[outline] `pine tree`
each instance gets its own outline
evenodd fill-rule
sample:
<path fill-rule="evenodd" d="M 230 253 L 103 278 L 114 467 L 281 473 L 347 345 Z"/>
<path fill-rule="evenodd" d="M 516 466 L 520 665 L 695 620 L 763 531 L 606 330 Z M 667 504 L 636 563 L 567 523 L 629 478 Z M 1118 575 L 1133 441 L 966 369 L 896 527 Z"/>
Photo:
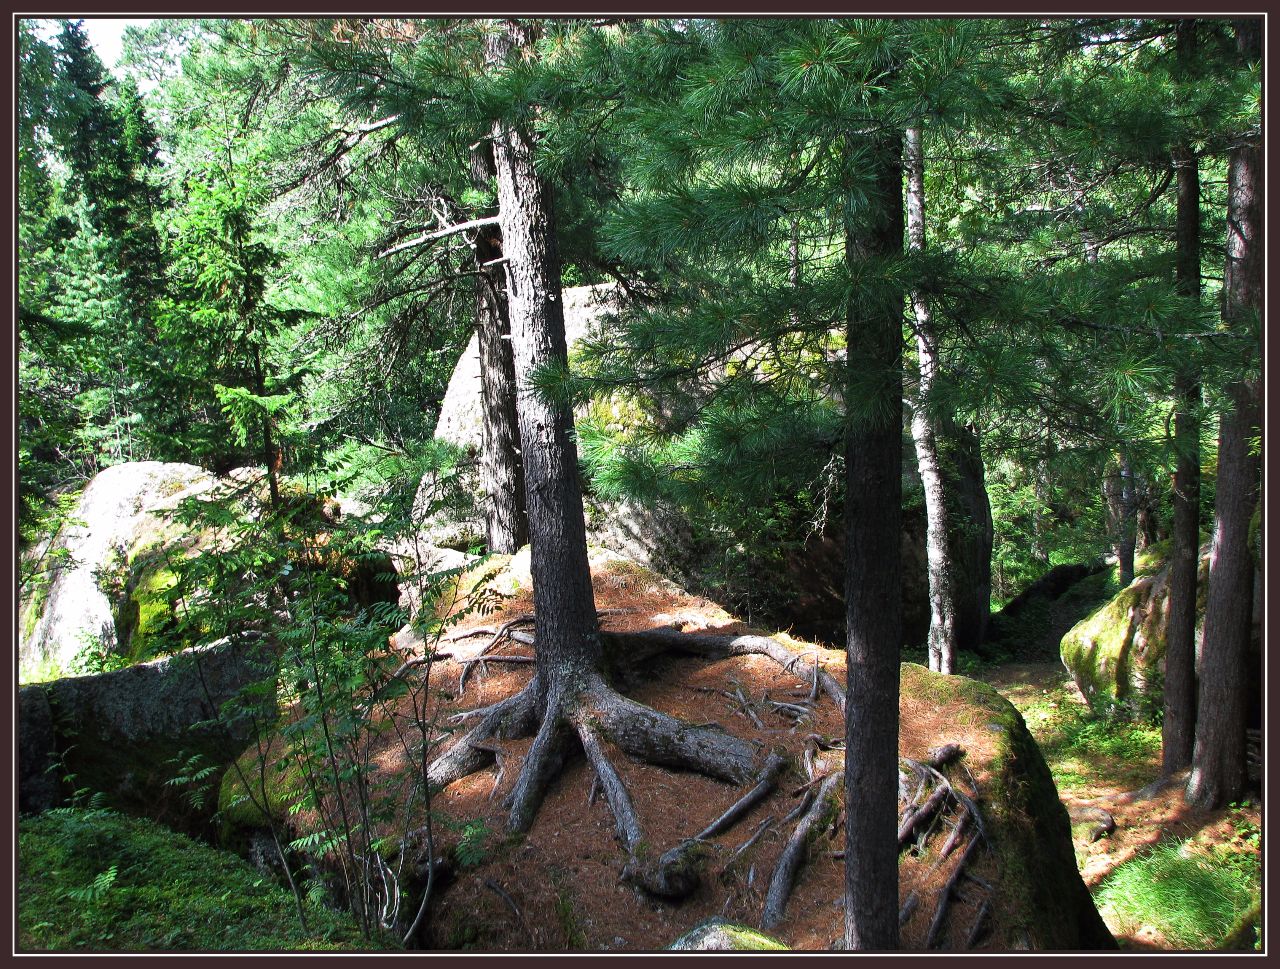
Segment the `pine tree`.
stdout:
<path fill-rule="evenodd" d="M 1245 374 L 1226 388 L 1228 407 L 1220 419 L 1219 460 L 1215 502 L 1215 523 L 1201 657 L 1195 741 L 1186 798 L 1199 807 L 1218 808 L 1239 797 L 1245 785 L 1246 656 L 1252 615 L 1254 565 L 1249 547 L 1250 522 L 1258 504 L 1261 463 L 1256 449 L 1262 422 L 1261 379 Z M 1260 130 L 1245 132 L 1230 154 L 1225 273 L 1222 312 L 1223 323 L 1246 347 L 1249 370 L 1260 361 L 1260 330 L 1264 310 L 1263 153 Z M 1262 54 L 1262 21 L 1244 20 L 1235 25 L 1239 55 L 1245 64 L 1258 65 Z"/>
<path fill-rule="evenodd" d="M 1200 424 L 1201 388 L 1193 366 L 1180 367 L 1174 381 L 1175 398 L 1174 431 L 1176 462 L 1172 491 L 1173 519 L 1169 574 L 1169 614 L 1166 647 L 1162 736 L 1162 771 L 1169 774 L 1189 766 L 1193 749 L 1196 699 L 1195 664 L 1196 608 L 1200 537 Z M 1199 163 L 1194 147 L 1186 140 L 1172 147 L 1172 160 L 1176 174 L 1176 281 L 1180 294 L 1198 305 L 1202 289 L 1201 250 L 1201 219 Z M 1192 17 L 1179 21 L 1176 30 L 1178 69 L 1184 79 L 1195 69 L 1197 21 Z"/>

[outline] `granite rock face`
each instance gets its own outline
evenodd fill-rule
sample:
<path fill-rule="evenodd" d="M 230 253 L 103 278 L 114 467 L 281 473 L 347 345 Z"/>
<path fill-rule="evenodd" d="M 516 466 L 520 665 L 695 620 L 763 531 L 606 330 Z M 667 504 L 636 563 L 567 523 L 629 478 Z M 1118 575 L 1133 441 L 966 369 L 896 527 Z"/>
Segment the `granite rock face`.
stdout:
<path fill-rule="evenodd" d="M 72 775 L 71 787 L 103 792 L 111 805 L 136 813 L 159 818 L 185 814 L 179 790 L 166 783 L 194 758 L 203 758 L 203 764 L 227 765 L 251 739 L 254 720 L 269 719 L 272 709 L 249 710 L 238 706 L 241 689 L 271 676 L 271 660 L 259 647 L 259 637 L 247 635 L 111 672 L 55 680 L 21 689 L 19 718 L 20 800 L 23 810 L 36 811 L 49 807 L 68 793 L 45 768 L 56 759 L 61 765 L 57 775 Z"/>
<path fill-rule="evenodd" d="M 20 608 L 19 675 L 25 681 L 72 668 L 76 656 L 93 642 L 112 653 L 120 648 L 115 607 L 108 590 L 111 575 L 120 569 L 135 548 L 147 542 L 148 536 L 162 527 L 163 512 L 174 508 L 183 498 L 211 490 L 218 480 L 211 473 L 193 465 L 157 462 L 132 462 L 107 468 L 93 478 L 70 514 L 70 523 L 57 535 L 31 553 L 51 565 L 25 594 Z"/>

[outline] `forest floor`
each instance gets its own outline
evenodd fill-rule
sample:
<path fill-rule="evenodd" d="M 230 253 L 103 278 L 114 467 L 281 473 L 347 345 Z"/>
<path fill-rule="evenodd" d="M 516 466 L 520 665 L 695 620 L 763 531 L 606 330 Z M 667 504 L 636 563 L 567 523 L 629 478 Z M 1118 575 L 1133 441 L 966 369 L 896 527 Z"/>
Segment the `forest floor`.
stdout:
<path fill-rule="evenodd" d="M 449 786 L 435 808 L 455 826 L 440 832 L 441 848 L 465 859 L 465 876 L 443 891 L 433 914 L 433 945 L 443 949 L 518 950 L 651 950 L 664 948 L 688 928 L 713 915 L 756 925 L 768 880 L 790 828 L 775 822 L 754 847 L 734 861 L 733 852 L 768 816 L 780 823 L 804 778 L 784 777 L 779 789 L 711 847 L 715 856 L 699 889 L 678 907 L 650 899 L 618 880 L 624 857 L 614 837 L 612 815 L 603 797 L 590 798 L 592 772 L 581 758 L 570 761 L 551 788 L 533 829 L 522 839 L 505 836 L 502 803 L 517 770 L 490 768 Z M 1260 811 L 1256 801 L 1210 813 L 1187 810 L 1176 786 L 1143 800 L 1131 795 L 1159 776 L 1159 730 L 1148 726 L 1108 724 L 1093 719 L 1060 663 L 1046 660 L 991 666 L 974 674 L 994 686 L 1020 710 L 1043 752 L 1067 807 L 1103 807 L 1115 818 L 1115 831 L 1090 843 L 1086 825 L 1075 828 L 1075 851 L 1081 874 L 1123 949 L 1217 948 L 1259 893 Z M 659 658 L 627 695 L 665 712 L 697 722 L 713 721 L 760 745 L 801 748 L 805 735 L 841 736 L 843 719 L 829 701 L 819 702 L 811 716 L 796 724 L 769 707 L 769 698 L 797 702 L 808 686 L 764 657 L 750 656 L 711 661 L 669 655 Z M 1218 903 L 1217 927 L 1198 929 L 1209 917 L 1192 912 L 1193 928 L 1179 935 L 1133 913 L 1113 911 L 1103 904 L 1107 885 L 1159 844 L 1181 843 L 1209 866 L 1229 862 L 1236 898 Z M 616 562 L 594 569 L 593 584 L 604 627 L 619 630 L 675 625 L 687 631 L 752 632 L 706 600 L 694 598 L 628 563 Z M 696 832 L 741 793 L 705 777 L 642 767 L 621 757 L 617 762 L 653 845 L 663 850 Z M 786 920 L 774 934 L 794 949 L 829 949 L 841 935 L 842 868 L 839 831 L 824 831 L 791 899 Z M 529 680 L 530 667 L 497 663 L 475 670 L 462 694 L 456 692 L 461 661 L 478 653 L 488 637 L 455 639 L 445 647 L 454 655 L 432 677 L 448 696 L 440 711 L 480 707 L 514 693 Z M 958 736 L 953 711 L 908 703 L 904 696 L 902 750 L 921 758 L 930 746 L 953 739 L 980 745 L 981 739 Z M 526 591 L 506 601 L 495 614 L 464 618 L 452 635 L 474 626 L 494 627 L 531 609 Z M 519 765 L 531 741 L 500 741 L 506 764 Z M 819 660 L 836 676 L 843 675 L 843 652 L 822 649 Z M 921 927 L 908 924 L 903 931 L 904 947 L 922 948 Z M 905 855 L 903 886 L 920 877 Z M 495 652 L 528 653 L 509 641 Z"/>
<path fill-rule="evenodd" d="M 1161 950 L 1217 946 L 1234 934 L 1235 925 L 1207 931 L 1200 940 L 1170 938 L 1160 925 L 1159 911 L 1121 911 L 1108 903 L 1107 882 L 1120 878 L 1126 866 L 1140 865 L 1160 846 L 1181 845 L 1180 855 L 1198 857 L 1220 871 L 1231 870 L 1243 896 L 1261 864 L 1261 808 L 1256 797 L 1219 811 L 1198 811 L 1184 804 L 1179 783 L 1148 795 L 1142 790 L 1160 775 L 1160 727 L 1141 724 L 1114 724 L 1092 718 L 1084 699 L 1059 661 L 1005 663 L 977 673 L 977 677 L 993 685 L 1018 708 L 1039 745 L 1054 776 L 1060 798 L 1069 810 L 1092 807 L 1111 813 L 1116 830 L 1090 843 L 1088 824 L 1074 827 L 1076 859 L 1084 880 L 1122 949 Z M 1236 921 L 1248 918 L 1248 909 L 1236 913 Z M 1242 941 L 1252 948 L 1247 930 Z"/>

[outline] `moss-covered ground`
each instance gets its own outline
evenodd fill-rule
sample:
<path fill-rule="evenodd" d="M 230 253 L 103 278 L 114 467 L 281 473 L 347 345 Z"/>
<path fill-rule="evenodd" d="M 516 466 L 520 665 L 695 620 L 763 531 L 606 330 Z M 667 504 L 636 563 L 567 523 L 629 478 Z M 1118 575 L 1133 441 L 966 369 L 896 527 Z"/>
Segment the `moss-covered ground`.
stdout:
<path fill-rule="evenodd" d="M 64 808 L 19 821 L 18 946 L 21 951 L 72 951 L 183 950 L 217 952 L 260 950 L 339 950 L 388 948 L 386 941 L 362 939 L 350 916 L 311 904 L 305 906 L 308 929 L 301 928 L 290 893 L 237 857 L 202 844 L 155 823 L 101 809 Z"/>

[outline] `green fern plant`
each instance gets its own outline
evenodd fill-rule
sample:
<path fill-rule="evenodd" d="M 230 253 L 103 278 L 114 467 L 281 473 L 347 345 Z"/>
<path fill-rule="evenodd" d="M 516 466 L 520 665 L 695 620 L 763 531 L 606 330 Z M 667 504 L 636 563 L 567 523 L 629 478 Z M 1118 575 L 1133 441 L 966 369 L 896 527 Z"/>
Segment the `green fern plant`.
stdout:
<path fill-rule="evenodd" d="M 78 889 L 68 889 L 65 894 L 70 899 L 88 904 L 98 904 L 109 891 L 116 880 L 118 875 L 118 866 L 113 864 L 106 870 L 98 874 L 87 887 Z"/>

